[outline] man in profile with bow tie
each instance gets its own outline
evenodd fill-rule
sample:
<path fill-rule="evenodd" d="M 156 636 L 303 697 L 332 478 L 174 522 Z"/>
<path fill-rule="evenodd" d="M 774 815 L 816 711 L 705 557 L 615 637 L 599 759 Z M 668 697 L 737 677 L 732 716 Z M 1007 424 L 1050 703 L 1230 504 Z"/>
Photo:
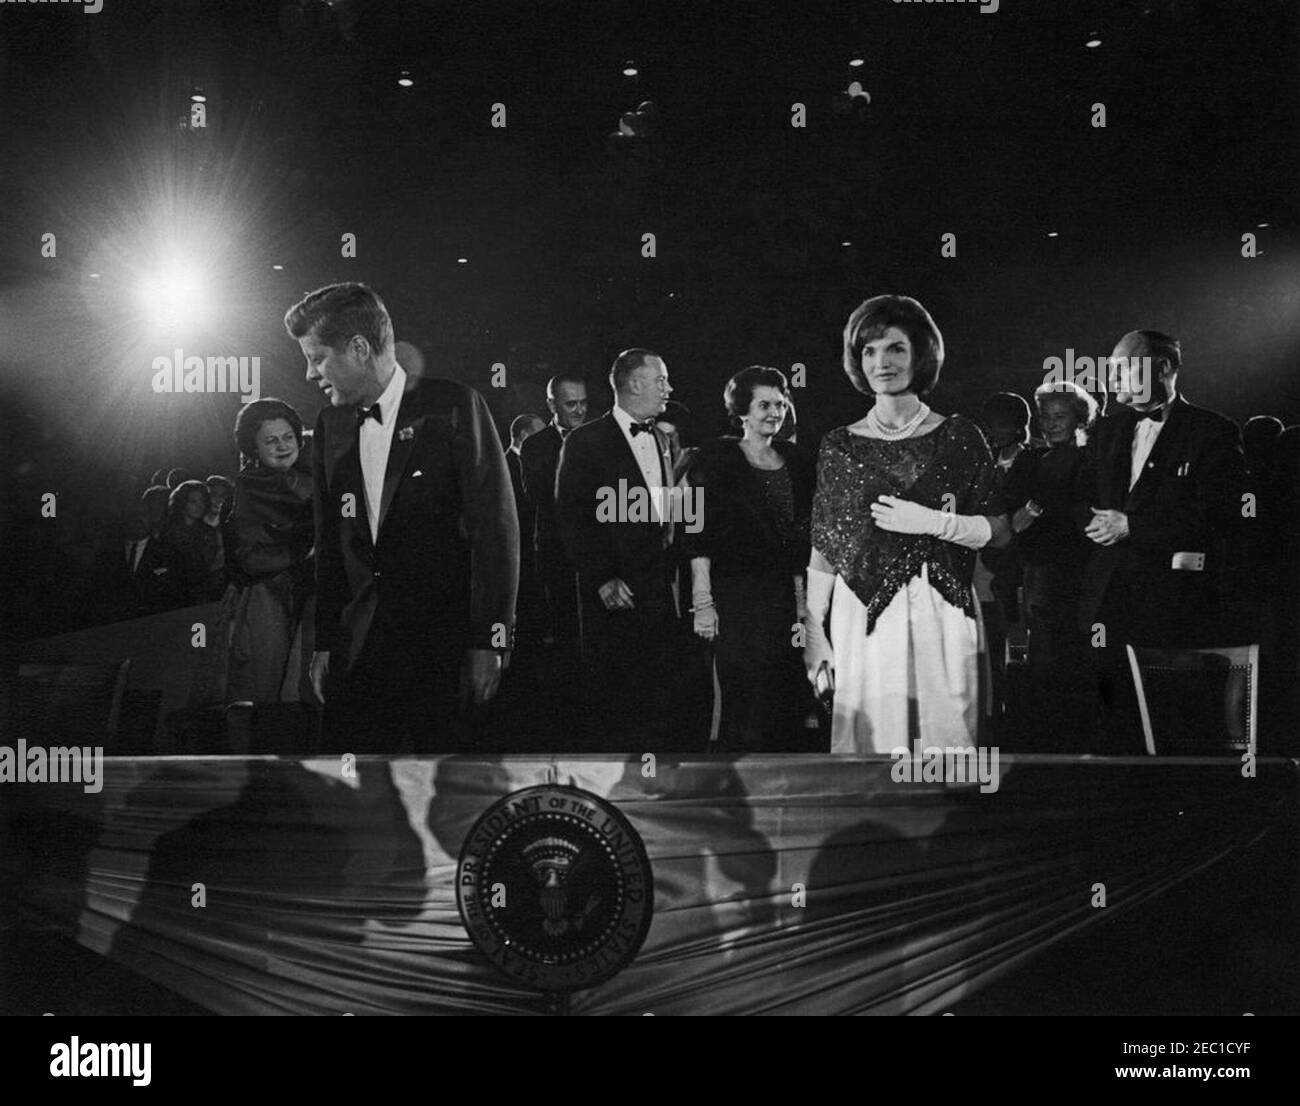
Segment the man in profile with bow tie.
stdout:
<path fill-rule="evenodd" d="M 581 648 L 585 681 L 586 748 L 595 751 L 671 751 L 681 736 L 673 733 L 671 711 L 666 709 L 672 683 L 672 661 L 677 612 L 671 582 L 674 521 L 664 489 L 672 487 L 676 456 L 667 436 L 656 428 L 653 420 L 664 411 L 672 391 L 664 359 L 647 349 L 628 349 L 617 356 L 609 376 L 616 403 L 610 412 L 569 432 L 562 445 L 556 478 L 556 513 L 560 534 L 578 576 Z M 654 507 L 648 520 L 632 511 L 612 519 L 597 509 L 621 484 L 624 489 L 645 488 Z"/>
<path fill-rule="evenodd" d="M 396 361 L 393 326 L 381 298 L 365 284 L 344 282 L 319 289 L 288 310 L 284 324 L 307 358 L 307 376 L 330 400 L 316 422 L 313 461 L 316 496 L 317 651 L 311 660 L 312 685 L 324 704 L 323 729 L 326 752 L 462 752 L 469 739 L 468 716 L 495 697 L 512 642 L 519 561 L 519 534 L 511 484 L 499 438 L 481 394 L 454 381 L 410 377 Z"/>
<path fill-rule="evenodd" d="M 1124 645 L 1184 648 L 1227 644 L 1221 613 L 1227 552 L 1241 519 L 1244 465 L 1238 429 L 1228 418 L 1188 402 L 1177 389 L 1182 350 L 1176 338 L 1152 329 L 1126 333 L 1113 350 L 1108 367 L 1108 388 L 1117 403 L 1098 423 L 1081 470 L 1076 502 L 1084 532 L 1096 547 L 1083 576 L 1080 625 L 1095 640 L 1095 625 L 1104 626 L 1103 695 L 1114 694 L 1130 737 L 1137 706 L 1128 703 L 1129 675 Z"/>

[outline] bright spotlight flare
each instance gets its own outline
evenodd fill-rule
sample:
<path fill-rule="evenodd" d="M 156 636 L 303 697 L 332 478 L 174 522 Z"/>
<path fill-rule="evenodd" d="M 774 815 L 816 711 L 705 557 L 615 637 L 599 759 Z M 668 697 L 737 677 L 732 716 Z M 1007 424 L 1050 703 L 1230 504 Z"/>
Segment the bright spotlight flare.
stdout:
<path fill-rule="evenodd" d="M 172 258 L 160 265 L 158 269 L 142 278 L 137 288 L 137 301 L 144 312 L 147 321 L 161 328 L 190 327 L 204 323 L 210 310 L 210 301 L 202 272 L 197 266 L 177 258 Z"/>

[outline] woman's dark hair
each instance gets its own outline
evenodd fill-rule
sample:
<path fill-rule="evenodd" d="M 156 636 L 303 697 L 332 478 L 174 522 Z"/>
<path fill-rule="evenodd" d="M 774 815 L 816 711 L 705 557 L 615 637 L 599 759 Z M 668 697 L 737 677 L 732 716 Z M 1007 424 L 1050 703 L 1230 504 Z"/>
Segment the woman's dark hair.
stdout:
<path fill-rule="evenodd" d="M 727 411 L 733 423 L 738 425 L 741 418 L 748 413 L 752 404 L 754 391 L 759 387 L 772 387 L 778 389 L 789 400 L 789 390 L 786 377 L 781 371 L 774 368 L 758 365 L 752 365 L 735 374 L 728 382 L 724 389 L 723 399 Z"/>
<path fill-rule="evenodd" d="M 979 422 L 986 435 L 990 437 L 989 431 L 995 424 L 1006 426 L 1013 431 L 1013 441 L 1025 444 L 1030 440 L 1029 427 L 1032 415 L 1027 401 L 1017 393 L 999 392 L 990 396 L 982 406 Z"/>
<path fill-rule="evenodd" d="M 670 398 L 666 403 L 664 412 L 657 417 L 658 421 L 668 422 L 675 427 L 677 431 L 679 444 L 685 446 L 693 440 L 692 435 L 693 418 L 691 410 L 683 403 Z"/>
<path fill-rule="evenodd" d="M 879 338 L 893 326 L 906 333 L 912 347 L 912 374 L 910 390 L 922 398 L 931 391 L 937 382 L 944 359 L 944 346 L 942 336 L 931 316 L 919 302 L 911 297 L 895 295 L 882 295 L 866 300 L 850 315 L 844 330 L 843 367 L 854 387 L 865 395 L 873 394 L 861 367 L 862 349 L 867 342 Z"/>
<path fill-rule="evenodd" d="M 164 529 L 169 529 L 181 520 L 186 502 L 190 493 L 196 490 L 202 494 L 204 505 L 204 515 L 210 510 L 211 501 L 206 484 L 198 480 L 186 480 L 175 487 L 169 495 L 164 524 Z"/>
<path fill-rule="evenodd" d="M 256 462 L 258 455 L 256 440 L 258 432 L 264 423 L 283 418 L 291 427 L 300 450 L 303 442 L 303 422 L 296 410 L 289 404 L 277 398 L 269 397 L 254 401 L 243 407 L 236 418 L 234 436 L 241 455 L 246 462 Z"/>

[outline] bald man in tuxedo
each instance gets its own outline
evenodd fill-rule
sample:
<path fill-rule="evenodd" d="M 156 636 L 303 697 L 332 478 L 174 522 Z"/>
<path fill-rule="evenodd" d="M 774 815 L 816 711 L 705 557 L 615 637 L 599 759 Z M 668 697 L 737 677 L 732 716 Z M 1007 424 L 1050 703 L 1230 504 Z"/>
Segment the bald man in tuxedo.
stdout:
<path fill-rule="evenodd" d="M 556 515 L 561 536 L 577 577 L 585 705 L 585 748 L 594 751 L 672 751 L 690 744 L 674 723 L 673 660 L 678 613 L 671 583 L 675 529 L 670 509 L 656 509 L 648 519 L 609 518 L 597 508 L 620 488 L 654 498 L 673 485 L 677 450 L 653 420 L 664 411 L 672 390 L 663 358 L 645 349 L 630 349 L 617 356 L 609 377 L 616 401 L 610 412 L 569 432 L 561 449 L 556 480 Z"/>
<path fill-rule="evenodd" d="M 1108 367 L 1108 387 L 1116 402 L 1094 430 L 1080 471 L 1076 502 L 1080 525 L 1095 547 L 1084 573 L 1079 617 L 1081 627 L 1096 641 L 1096 627 L 1105 628 L 1102 656 L 1103 697 L 1109 706 L 1106 730 L 1120 742 L 1112 751 L 1134 752 L 1137 715 L 1124 645 L 1190 648 L 1226 644 L 1222 612 L 1229 548 L 1241 520 L 1244 461 L 1237 426 L 1225 417 L 1187 401 L 1177 387 L 1182 358 L 1179 341 L 1154 329 L 1126 333 L 1115 347 Z"/>

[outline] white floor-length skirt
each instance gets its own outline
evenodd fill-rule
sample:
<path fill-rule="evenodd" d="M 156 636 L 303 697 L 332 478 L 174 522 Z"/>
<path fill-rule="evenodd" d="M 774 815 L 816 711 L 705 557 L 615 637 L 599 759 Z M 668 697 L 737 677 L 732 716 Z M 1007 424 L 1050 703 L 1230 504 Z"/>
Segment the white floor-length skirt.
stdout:
<path fill-rule="evenodd" d="M 830 616 L 830 637 L 834 653 L 835 683 L 831 753 L 888 754 L 900 746 L 910 749 L 919 738 L 921 749 L 976 746 L 982 701 L 986 701 L 985 645 L 982 622 L 948 603 L 929 583 L 928 568 L 923 567 L 880 613 L 872 633 L 867 635 L 867 610 L 841 576 L 835 577 Z"/>

